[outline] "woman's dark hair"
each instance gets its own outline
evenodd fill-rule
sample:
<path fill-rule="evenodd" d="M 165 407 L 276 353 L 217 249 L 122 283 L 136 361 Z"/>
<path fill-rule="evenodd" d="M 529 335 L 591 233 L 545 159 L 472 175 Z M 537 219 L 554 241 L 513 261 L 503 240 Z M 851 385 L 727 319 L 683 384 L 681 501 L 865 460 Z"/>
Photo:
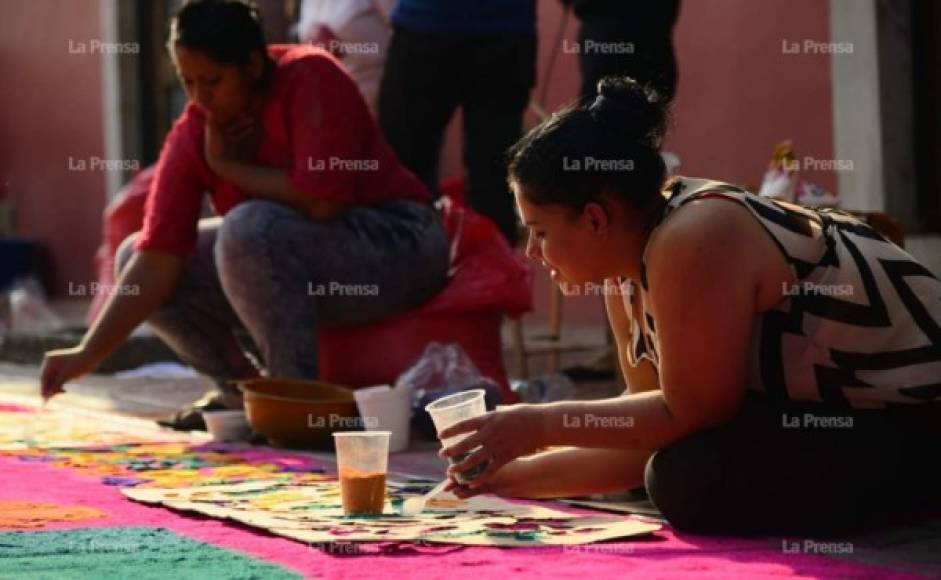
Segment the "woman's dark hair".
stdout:
<path fill-rule="evenodd" d="M 260 13 L 256 5 L 246 0 L 188 0 L 172 19 L 167 47 L 171 54 L 176 47 L 200 51 L 219 63 L 244 67 L 248 64 L 252 53 L 258 50 L 265 64 L 262 82 L 267 82 L 273 70 L 274 64 L 268 56 Z"/>
<path fill-rule="evenodd" d="M 559 111 L 531 130 L 509 150 L 508 178 L 524 187 L 528 201 L 536 205 L 563 204 L 579 214 L 589 202 L 597 202 L 603 190 L 609 190 L 636 209 L 643 211 L 657 198 L 666 178 L 666 168 L 659 151 L 668 119 L 668 103 L 653 90 L 627 77 L 607 77 L 598 82 L 598 93 L 594 102 L 578 105 Z"/>

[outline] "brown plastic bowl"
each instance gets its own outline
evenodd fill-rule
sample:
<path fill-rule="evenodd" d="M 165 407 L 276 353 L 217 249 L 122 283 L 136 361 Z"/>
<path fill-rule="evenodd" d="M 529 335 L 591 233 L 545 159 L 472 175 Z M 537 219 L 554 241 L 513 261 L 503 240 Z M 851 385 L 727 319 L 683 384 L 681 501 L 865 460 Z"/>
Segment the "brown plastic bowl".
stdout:
<path fill-rule="evenodd" d="M 248 420 L 255 432 L 265 435 L 272 446 L 286 448 L 332 448 L 332 433 L 336 431 L 359 430 L 361 424 L 356 403 L 351 390 L 345 387 L 315 381 L 269 378 L 260 378 L 240 382 L 239 386 L 244 395 L 244 405 Z"/>

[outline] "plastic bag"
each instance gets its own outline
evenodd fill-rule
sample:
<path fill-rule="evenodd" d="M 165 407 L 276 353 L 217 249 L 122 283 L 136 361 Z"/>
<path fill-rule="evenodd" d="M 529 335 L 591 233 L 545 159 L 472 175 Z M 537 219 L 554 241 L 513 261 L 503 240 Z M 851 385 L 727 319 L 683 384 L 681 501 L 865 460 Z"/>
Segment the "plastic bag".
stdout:
<path fill-rule="evenodd" d="M 511 390 L 525 403 L 545 403 L 563 400 L 569 400 L 574 397 L 576 390 L 575 383 L 564 373 L 551 373 L 535 379 L 511 381 Z"/>
<path fill-rule="evenodd" d="M 764 176 L 759 193 L 761 197 L 766 197 L 810 207 L 837 207 L 839 203 L 838 196 L 812 183 L 800 180 L 799 175 L 800 164 L 795 157 L 792 141 L 787 140 L 779 143 L 775 148 L 772 159 Z"/>
<path fill-rule="evenodd" d="M 440 198 L 437 203 L 451 246 L 451 280 L 446 288 L 422 307 L 422 312 L 463 312 L 493 309 L 502 310 L 512 317 L 533 310 L 532 286 L 533 278 L 531 270 L 522 258 L 515 254 L 495 224 L 488 218 L 449 198 Z"/>
<path fill-rule="evenodd" d="M 793 153 L 793 145 L 791 141 L 782 141 L 775 148 L 771 161 L 763 179 L 758 195 L 788 202 L 795 202 L 796 192 L 798 165 Z"/>
<path fill-rule="evenodd" d="M 406 371 L 396 379 L 396 387 L 411 387 L 413 391 L 413 427 L 429 437 L 436 436 L 436 430 L 430 417 L 424 409 L 426 405 L 442 397 L 467 390 L 478 389 L 485 389 L 485 402 L 488 410 L 492 410 L 502 399 L 500 386 L 493 380 L 482 375 L 461 347 L 456 344 L 443 344 L 432 342 L 425 349 L 421 357 Z"/>
<path fill-rule="evenodd" d="M 7 325 L 2 331 L 20 334 L 42 335 L 54 333 L 64 329 L 66 325 L 47 305 L 41 286 L 33 276 L 15 281 L 7 297 L 9 304 L 9 321 L 0 321 L 0 325 Z"/>

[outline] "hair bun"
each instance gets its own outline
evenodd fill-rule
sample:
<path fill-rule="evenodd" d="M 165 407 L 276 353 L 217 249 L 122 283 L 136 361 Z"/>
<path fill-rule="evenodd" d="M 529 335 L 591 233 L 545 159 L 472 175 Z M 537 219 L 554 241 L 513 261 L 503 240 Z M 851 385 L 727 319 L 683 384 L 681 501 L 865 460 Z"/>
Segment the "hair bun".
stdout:
<path fill-rule="evenodd" d="M 601 125 L 612 128 L 627 138 L 639 141 L 655 148 L 659 147 L 665 132 L 668 105 L 653 88 L 640 84 L 632 77 L 611 77 L 601 78 L 597 86 L 598 95 L 588 109 L 592 115 Z"/>

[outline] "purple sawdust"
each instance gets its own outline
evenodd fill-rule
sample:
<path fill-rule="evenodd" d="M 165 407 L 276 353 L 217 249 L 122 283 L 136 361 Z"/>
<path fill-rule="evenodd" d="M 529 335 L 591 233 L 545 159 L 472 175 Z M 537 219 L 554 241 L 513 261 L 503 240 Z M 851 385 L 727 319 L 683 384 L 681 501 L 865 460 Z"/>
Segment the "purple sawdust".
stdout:
<path fill-rule="evenodd" d="M 57 461 L 58 458 L 51 456 L 42 456 L 25 455 L 21 456 L 17 456 L 19 460 L 26 462 L 30 462 L 45 463 Z"/>
<path fill-rule="evenodd" d="M 151 480 L 130 477 L 110 476 L 106 476 L 101 479 L 103 484 L 111 486 L 131 487 L 151 481 Z"/>
<path fill-rule="evenodd" d="M 327 471 L 324 468 L 318 467 L 299 465 L 289 465 L 278 462 L 276 464 L 281 472 L 290 473 L 310 473 L 323 474 Z"/>

